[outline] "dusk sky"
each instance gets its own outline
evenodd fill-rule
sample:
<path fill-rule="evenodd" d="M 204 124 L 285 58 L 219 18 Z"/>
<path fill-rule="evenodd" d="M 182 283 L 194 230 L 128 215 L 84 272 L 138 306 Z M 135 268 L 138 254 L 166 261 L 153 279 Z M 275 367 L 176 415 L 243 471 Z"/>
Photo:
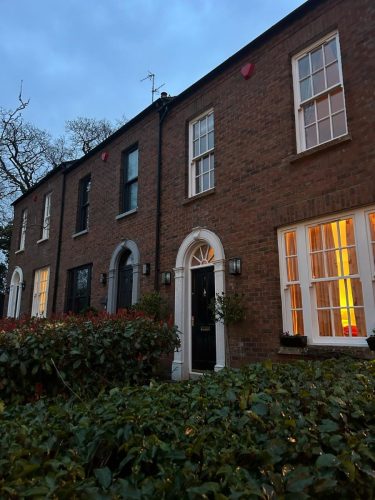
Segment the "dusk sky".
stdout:
<path fill-rule="evenodd" d="M 23 80 L 23 97 L 31 99 L 25 117 L 39 128 L 47 129 L 54 137 L 64 133 L 64 121 L 81 116 L 108 119 L 113 122 L 123 116 L 130 119 L 151 103 L 151 81 L 141 81 L 150 70 L 156 74 L 156 86 L 166 83 L 161 90 L 175 96 L 195 82 L 304 2 L 299 0 L 50 0 L 0 0 L 0 107 L 10 108 L 16 105 L 21 80 Z"/>

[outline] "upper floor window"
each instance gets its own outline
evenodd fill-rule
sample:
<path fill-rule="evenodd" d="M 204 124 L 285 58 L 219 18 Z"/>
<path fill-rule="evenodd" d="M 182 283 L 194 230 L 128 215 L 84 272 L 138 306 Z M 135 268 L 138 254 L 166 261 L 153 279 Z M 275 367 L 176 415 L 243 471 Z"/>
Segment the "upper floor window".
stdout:
<path fill-rule="evenodd" d="M 138 172 L 139 152 L 138 147 L 134 147 L 123 154 L 122 161 L 123 162 L 122 169 L 122 183 L 121 202 L 120 211 L 123 213 L 136 209 L 138 205 L 137 199 L 138 195 Z"/>
<path fill-rule="evenodd" d="M 306 150 L 341 136 L 347 134 L 347 125 L 343 81 L 338 33 L 333 33 L 308 48 L 293 58 L 293 70 L 297 147 L 298 152 Z"/>
<path fill-rule="evenodd" d="M 215 184 L 214 169 L 214 113 L 212 109 L 208 112 L 190 123 L 189 130 L 189 153 L 190 163 L 189 196 L 193 196 L 213 188 Z"/>
<path fill-rule="evenodd" d="M 51 202 L 51 193 L 50 193 L 45 196 L 44 201 L 44 207 L 42 225 L 42 233 L 41 238 L 42 240 L 47 239 L 49 238 L 50 228 L 50 224 Z"/>
<path fill-rule="evenodd" d="M 308 335 L 310 343 L 323 344 L 366 345 L 365 338 L 375 326 L 375 299 L 369 254 L 373 249 L 373 239 L 375 232 L 374 210 L 368 211 L 361 209 L 344 215 L 302 224 L 279 232 L 279 239 L 284 329 L 294 334 Z"/>
<path fill-rule="evenodd" d="M 89 221 L 89 207 L 91 183 L 91 176 L 90 174 L 82 178 L 79 182 L 79 190 L 78 203 L 77 218 L 76 231 L 79 232 L 84 231 L 88 229 Z"/>
<path fill-rule="evenodd" d="M 91 271 L 92 265 L 90 264 L 72 269 L 68 271 L 68 288 L 66 308 L 67 312 L 79 313 L 81 312 L 90 306 L 91 280 Z"/>
<path fill-rule="evenodd" d="M 19 250 L 24 250 L 25 246 L 26 235 L 27 223 L 28 215 L 28 211 L 29 210 L 25 209 L 22 211 L 21 220 L 20 234 L 19 243 Z"/>
<path fill-rule="evenodd" d="M 32 316 L 46 317 L 47 313 L 48 287 L 49 289 L 49 276 L 50 268 L 46 267 L 35 271 L 34 282 L 33 296 L 32 309 Z"/>

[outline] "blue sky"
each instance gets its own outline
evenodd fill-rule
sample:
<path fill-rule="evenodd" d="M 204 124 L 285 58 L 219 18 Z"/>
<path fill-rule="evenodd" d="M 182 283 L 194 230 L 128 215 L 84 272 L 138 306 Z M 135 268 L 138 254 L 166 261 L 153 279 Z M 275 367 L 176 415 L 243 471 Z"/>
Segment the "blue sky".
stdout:
<path fill-rule="evenodd" d="M 40 128 L 46 129 L 56 136 L 64 132 L 64 121 L 82 116 L 113 120 L 125 116 L 130 119 L 151 103 L 151 81 L 140 81 L 150 70 L 156 74 L 156 85 L 165 84 L 162 89 L 173 95 L 178 94 L 304 2 L 300 0 L 60 0 L 0 0 L 0 106 L 7 108 L 16 105 L 21 80 L 23 80 L 23 96 L 31 100 L 25 117 Z"/>

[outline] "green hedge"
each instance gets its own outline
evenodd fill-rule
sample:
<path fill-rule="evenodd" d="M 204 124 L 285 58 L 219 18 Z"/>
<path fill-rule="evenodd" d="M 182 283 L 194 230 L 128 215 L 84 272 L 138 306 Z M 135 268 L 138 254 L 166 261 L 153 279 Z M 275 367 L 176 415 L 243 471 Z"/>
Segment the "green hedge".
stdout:
<path fill-rule="evenodd" d="M 157 367 L 161 357 L 173 351 L 178 344 L 176 329 L 162 322 L 158 322 L 138 314 L 125 312 L 118 315 L 70 316 L 58 319 L 32 319 L 21 321 L 3 320 L 0 324 L 0 398 L 6 401 L 15 400 L 32 400 L 46 394 L 50 396 L 63 393 L 71 396 L 71 390 L 81 395 L 98 394 L 101 388 L 127 383 L 142 383 L 150 378 Z"/>
<path fill-rule="evenodd" d="M 301 362 L 289 365 L 255 364 L 239 372 L 227 370 L 205 377 L 198 381 L 175 384 L 152 384 L 148 387 L 131 387 L 112 390 L 87 403 L 57 400 L 43 400 L 23 406 L 5 407 L 0 415 L 0 498 L 52 498 L 201 499 L 305 499 L 310 498 L 371 499 L 375 497 L 374 452 L 375 439 L 374 362 L 343 361 Z"/>

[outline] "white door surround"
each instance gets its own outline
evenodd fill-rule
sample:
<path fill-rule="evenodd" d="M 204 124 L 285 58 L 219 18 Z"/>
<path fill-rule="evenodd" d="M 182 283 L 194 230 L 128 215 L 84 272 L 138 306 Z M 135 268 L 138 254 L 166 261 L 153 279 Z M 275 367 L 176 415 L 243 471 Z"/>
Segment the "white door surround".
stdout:
<path fill-rule="evenodd" d="M 129 262 L 133 267 L 133 277 L 132 300 L 132 304 L 135 304 L 138 300 L 140 287 L 139 283 L 140 279 L 140 253 L 138 247 L 134 241 L 130 240 L 125 240 L 117 246 L 113 253 L 111 258 L 108 276 L 108 289 L 107 312 L 112 314 L 116 313 L 117 305 L 118 277 L 118 269 L 120 260 L 123 252 L 130 251 Z"/>
<path fill-rule="evenodd" d="M 12 276 L 10 285 L 7 315 L 9 317 L 15 318 L 19 318 L 20 312 L 21 297 L 22 293 L 23 281 L 23 273 L 21 268 L 17 266 L 14 270 Z"/>
<path fill-rule="evenodd" d="M 175 277 L 175 322 L 178 328 L 180 337 L 181 345 L 178 351 L 175 352 L 172 367 L 172 380 L 188 379 L 192 373 L 191 368 L 191 264 L 192 256 L 197 247 L 203 244 L 207 244 L 214 249 L 214 259 L 209 264 L 214 266 L 215 280 L 215 294 L 220 294 L 225 292 L 225 259 L 224 250 L 220 240 L 216 234 L 207 229 L 198 227 L 193 230 L 184 240 L 179 249 L 176 260 L 176 265 L 174 269 Z M 225 338 L 224 325 L 219 322 L 216 325 L 216 356 L 215 371 L 222 369 L 225 365 Z"/>

